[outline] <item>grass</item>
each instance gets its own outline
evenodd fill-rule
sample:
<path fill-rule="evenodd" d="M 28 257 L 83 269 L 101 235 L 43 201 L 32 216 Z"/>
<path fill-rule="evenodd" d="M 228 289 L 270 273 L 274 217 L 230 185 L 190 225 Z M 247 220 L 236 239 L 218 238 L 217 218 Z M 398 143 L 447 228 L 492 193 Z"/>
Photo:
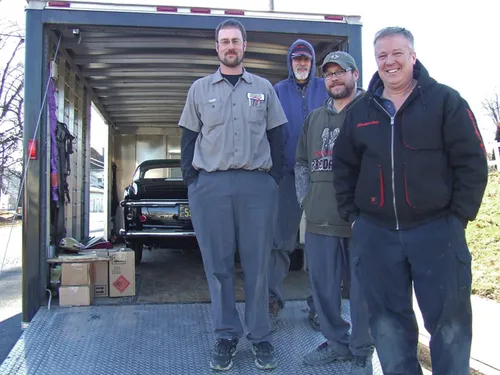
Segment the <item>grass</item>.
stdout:
<path fill-rule="evenodd" d="M 473 274 L 472 293 L 475 295 L 495 300 L 500 303 L 500 172 L 491 172 L 480 210 L 475 221 L 469 223 L 466 231 L 468 243 L 472 256 L 472 270 Z"/>

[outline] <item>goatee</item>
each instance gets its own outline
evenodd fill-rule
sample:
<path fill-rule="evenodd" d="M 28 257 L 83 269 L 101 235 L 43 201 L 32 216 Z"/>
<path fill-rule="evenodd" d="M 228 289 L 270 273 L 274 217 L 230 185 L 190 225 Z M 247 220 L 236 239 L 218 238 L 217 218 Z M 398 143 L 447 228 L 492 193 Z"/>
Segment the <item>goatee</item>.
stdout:
<path fill-rule="evenodd" d="M 236 55 L 235 53 L 235 58 L 230 60 L 225 56 L 221 59 L 219 55 L 218 57 L 219 61 L 224 65 L 230 68 L 233 68 L 239 66 L 243 61 L 243 55 L 241 58 Z"/>

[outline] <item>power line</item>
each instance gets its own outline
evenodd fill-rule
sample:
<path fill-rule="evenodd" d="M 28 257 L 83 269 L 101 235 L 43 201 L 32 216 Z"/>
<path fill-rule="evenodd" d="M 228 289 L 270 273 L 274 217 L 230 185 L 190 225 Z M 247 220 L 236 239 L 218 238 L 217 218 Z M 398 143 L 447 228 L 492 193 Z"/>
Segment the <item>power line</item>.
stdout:
<path fill-rule="evenodd" d="M 11 37 L 17 37 L 23 39 L 24 39 L 24 36 L 22 35 L 16 34 L 12 34 L 0 33 L 0 36 Z"/>

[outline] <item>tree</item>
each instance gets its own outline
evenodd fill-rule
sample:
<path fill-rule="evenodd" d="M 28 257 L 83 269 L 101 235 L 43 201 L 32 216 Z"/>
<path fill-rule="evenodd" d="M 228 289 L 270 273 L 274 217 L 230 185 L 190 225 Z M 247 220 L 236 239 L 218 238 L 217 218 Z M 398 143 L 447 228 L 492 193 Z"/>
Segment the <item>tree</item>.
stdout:
<path fill-rule="evenodd" d="M 490 98 L 485 99 L 482 103 L 484 109 L 495 125 L 496 129 L 495 140 L 500 143 L 500 94 L 496 93 Z"/>
<path fill-rule="evenodd" d="M 24 37 L 21 30 L 17 24 L 3 20 L 0 23 L 0 192 L 5 193 L 8 186 L 19 186 L 19 180 L 21 176 L 22 158 L 23 116 L 24 67 L 22 61 L 24 41 Z M 9 191 L 12 193 L 17 194 L 17 191 Z"/>

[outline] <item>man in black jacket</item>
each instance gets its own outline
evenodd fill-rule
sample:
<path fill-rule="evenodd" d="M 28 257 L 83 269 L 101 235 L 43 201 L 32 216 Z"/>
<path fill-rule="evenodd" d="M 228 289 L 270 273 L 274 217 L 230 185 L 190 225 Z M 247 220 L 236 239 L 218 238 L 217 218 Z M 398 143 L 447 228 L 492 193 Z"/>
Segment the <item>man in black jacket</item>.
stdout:
<path fill-rule="evenodd" d="M 427 330 L 431 335 L 431 351 L 433 375 L 469 375 L 469 360 L 472 335 L 471 286 L 471 257 L 465 238 L 466 223 L 476 218 L 487 182 L 488 171 L 484 146 L 475 118 L 467 103 L 458 92 L 435 81 L 416 57 L 412 34 L 404 28 L 390 27 L 378 32 L 374 40 L 375 55 L 378 68 L 369 85 L 368 92 L 349 112 L 334 148 L 334 164 L 336 197 L 340 216 L 353 226 L 351 253 L 368 304 L 371 331 L 379 358 L 385 375 L 400 374 L 413 375 L 422 373 L 417 357 L 418 329 L 412 305 L 412 282 Z"/>

